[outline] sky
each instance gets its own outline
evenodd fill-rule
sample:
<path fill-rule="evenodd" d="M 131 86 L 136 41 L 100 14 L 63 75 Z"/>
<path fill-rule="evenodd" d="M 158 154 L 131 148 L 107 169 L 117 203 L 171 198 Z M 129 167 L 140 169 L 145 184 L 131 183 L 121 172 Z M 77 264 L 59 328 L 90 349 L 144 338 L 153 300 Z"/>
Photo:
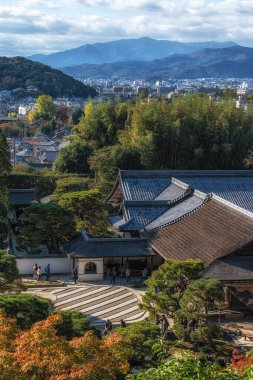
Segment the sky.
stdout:
<path fill-rule="evenodd" d="M 26 56 L 41 53 L 47 54 L 57 51 L 61 51 L 74 48 L 89 43 L 104 42 L 126 38 L 148 37 L 185 42 L 212 41 L 233 41 L 245 46 L 253 46 L 253 0 L 0 0 L 0 55 L 11 56 L 19 55 Z"/>

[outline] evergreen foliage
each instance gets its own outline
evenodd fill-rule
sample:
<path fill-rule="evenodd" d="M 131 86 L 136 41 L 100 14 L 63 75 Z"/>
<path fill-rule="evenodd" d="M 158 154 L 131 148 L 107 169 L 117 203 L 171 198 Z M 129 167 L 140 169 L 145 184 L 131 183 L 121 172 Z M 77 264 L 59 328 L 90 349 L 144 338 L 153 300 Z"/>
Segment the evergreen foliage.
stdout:
<path fill-rule="evenodd" d="M 27 294 L 17 294 L 19 295 L 11 294 L 0 294 L 0 309 L 4 309 L 6 316 L 13 318 L 16 318 L 17 324 L 22 330 L 26 329 L 31 327 L 33 323 L 44 319 L 48 317 L 52 306 L 51 302 L 45 299 Z"/>
<path fill-rule="evenodd" d="M 130 342 L 131 351 L 130 362 L 133 364 L 139 363 L 143 364 L 144 360 L 149 360 L 152 356 L 152 348 L 154 344 L 159 338 L 160 334 L 160 330 L 158 326 L 153 323 L 149 321 L 140 321 L 142 322 L 137 322 L 128 326 L 124 328 L 117 328 L 117 332 L 125 338 L 126 340 Z"/>
<path fill-rule="evenodd" d="M 101 103 L 96 105 L 89 103 L 85 107 L 83 116 L 78 127 L 76 127 L 76 132 L 81 140 L 92 141 L 95 147 L 100 149 L 111 145 L 120 146 L 124 149 L 133 149 L 139 153 L 141 166 L 148 169 L 240 169 L 245 167 L 245 160 L 252 154 L 253 144 L 253 119 L 252 114 L 236 108 L 233 98 L 224 94 L 222 101 L 211 100 L 204 94 L 191 94 L 176 98 L 170 103 L 164 99 L 152 100 L 148 102 L 139 99 L 136 103 L 131 102 L 125 103 Z M 119 159 L 117 163 L 119 169 L 122 163 Z"/>
<path fill-rule="evenodd" d="M 66 310 L 62 310 L 64 311 L 57 311 L 53 313 L 55 314 L 59 314 L 62 318 L 61 322 L 57 325 L 57 332 L 58 336 L 61 336 L 68 340 L 72 339 L 76 337 L 80 337 L 84 335 L 87 331 L 92 329 L 90 325 L 90 322 L 88 318 L 82 313 L 78 311 Z"/>
<path fill-rule="evenodd" d="M 96 91 L 92 88 L 87 86 L 60 71 L 49 67 L 40 63 L 31 61 L 22 57 L 16 57 L 10 58 L 4 57 L 0 57 L 0 90 L 12 90 L 16 88 L 25 88 L 28 86 L 35 86 L 41 93 L 56 97 L 66 96 L 71 97 L 82 97 L 86 98 L 89 96 L 96 96 Z"/>
<path fill-rule="evenodd" d="M 69 176 L 67 177 L 58 179 L 56 182 L 56 188 L 51 198 L 55 201 L 58 201 L 61 196 L 67 193 L 72 192 L 87 190 L 88 190 L 92 187 L 93 181 L 91 178 L 87 177 L 86 178 L 78 176 Z"/>
<path fill-rule="evenodd" d="M 88 159 L 93 152 L 93 148 L 90 143 L 80 140 L 76 139 L 71 141 L 69 145 L 61 149 L 53 165 L 53 171 L 60 173 L 76 173 L 83 174 L 89 172 L 90 168 L 88 163 Z"/>
<path fill-rule="evenodd" d="M 59 252 L 59 244 L 68 241 L 75 233 L 74 221 L 72 212 L 55 203 L 52 202 L 48 204 L 34 204 L 25 209 L 24 215 L 25 226 L 20 229 L 20 233 L 18 236 L 17 242 L 19 249 L 23 249 L 29 252 L 32 252 L 39 249 L 40 244 L 44 243 L 47 246 L 49 253 Z"/>
<path fill-rule="evenodd" d="M 19 292 L 25 288 L 22 284 L 20 278 L 15 256 L 12 255 L 3 250 L 0 250 L 0 293 L 7 292 Z"/>
<path fill-rule="evenodd" d="M 68 193 L 61 196 L 58 201 L 59 205 L 73 213 L 75 216 L 76 222 L 76 226 L 78 230 L 84 229 L 87 233 L 92 235 L 95 237 L 99 237 L 108 236 L 107 227 L 108 229 L 108 223 L 106 219 L 107 214 L 104 201 L 101 193 L 96 189 L 91 189 L 91 190 Z"/>

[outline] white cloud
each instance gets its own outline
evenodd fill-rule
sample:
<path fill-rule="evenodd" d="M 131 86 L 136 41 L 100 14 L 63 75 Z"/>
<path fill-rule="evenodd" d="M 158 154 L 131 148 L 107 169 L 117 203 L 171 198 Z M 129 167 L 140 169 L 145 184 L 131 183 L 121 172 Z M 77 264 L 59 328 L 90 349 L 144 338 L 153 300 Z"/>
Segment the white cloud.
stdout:
<path fill-rule="evenodd" d="M 25 55 L 40 52 L 50 52 L 73 48 L 86 43 L 102 42 L 122 38 L 136 38 L 144 36 L 182 41 L 227 40 L 233 40 L 244 45 L 253 45 L 253 26 L 252 22 L 253 6 L 253 0 L 159 0 L 58 0 L 58 2 L 50 0 L 9 0 L 6 6 L 0 5 L 0 54 L 12 55 L 17 54 Z"/>

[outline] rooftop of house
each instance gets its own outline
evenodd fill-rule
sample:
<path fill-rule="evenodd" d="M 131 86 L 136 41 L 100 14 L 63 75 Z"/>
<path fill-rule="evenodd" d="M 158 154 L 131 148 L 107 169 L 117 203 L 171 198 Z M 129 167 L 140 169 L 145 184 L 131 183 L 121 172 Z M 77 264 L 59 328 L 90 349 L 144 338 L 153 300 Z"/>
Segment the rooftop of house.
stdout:
<path fill-rule="evenodd" d="M 238 250 L 253 240 L 253 214 L 242 209 L 216 196 L 215 195 L 194 210 L 171 222 L 168 226 L 147 232 L 150 246 L 165 259 L 177 259 L 181 260 L 190 259 L 202 259 L 207 267 L 215 261 Z"/>
<path fill-rule="evenodd" d="M 138 257 L 153 256 L 155 255 L 153 251 L 149 246 L 145 238 L 90 238 L 82 231 L 77 238 L 64 245 L 65 252 L 72 258 L 83 257 L 93 258 L 96 257 Z"/>
<path fill-rule="evenodd" d="M 253 285 L 251 284 L 243 285 L 235 284 L 237 285 L 229 286 L 227 287 L 230 292 L 231 293 L 241 302 L 248 308 L 252 310 L 253 310 Z"/>
<path fill-rule="evenodd" d="M 253 264 L 252 255 L 246 256 L 233 254 L 228 256 L 220 258 L 211 264 L 209 268 L 208 267 L 204 274 L 204 277 L 209 278 L 214 278 L 221 281 L 253 281 Z M 253 246 L 252 251 L 253 253 Z"/>
<path fill-rule="evenodd" d="M 12 206 L 24 206 L 29 205 L 35 203 L 37 203 L 37 194 L 35 189 L 33 188 L 29 189 L 10 189 L 8 190 L 9 194 L 9 201 Z"/>
<path fill-rule="evenodd" d="M 116 204 L 123 201 L 128 201 L 166 200 L 174 199 L 181 196 L 189 185 L 196 189 L 205 193 L 213 193 L 245 209 L 253 212 L 253 170 L 163 170 L 157 171 L 121 170 L 116 183 L 111 193 L 108 198 L 108 202 Z M 185 188 L 182 187 L 182 183 L 184 183 Z"/>

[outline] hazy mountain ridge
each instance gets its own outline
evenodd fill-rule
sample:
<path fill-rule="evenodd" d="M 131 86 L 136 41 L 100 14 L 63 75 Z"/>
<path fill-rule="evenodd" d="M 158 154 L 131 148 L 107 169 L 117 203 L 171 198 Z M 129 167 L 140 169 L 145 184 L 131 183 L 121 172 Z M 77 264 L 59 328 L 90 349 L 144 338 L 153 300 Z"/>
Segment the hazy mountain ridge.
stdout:
<path fill-rule="evenodd" d="M 98 65 L 93 65 L 85 64 L 77 66 L 62 68 L 63 72 L 78 78 L 86 77 L 101 78 L 108 78 L 114 75 L 122 78 L 131 79 L 141 78 L 146 79 L 188 78 L 209 77 L 253 77 L 253 48 L 249 48 L 236 45 L 228 48 L 208 49 L 203 49 L 191 54 L 176 54 L 160 59 L 154 60 L 150 62 L 140 61 L 113 63 Z"/>
<path fill-rule="evenodd" d="M 8 57 L 0 57 L 0 90 L 12 90 L 19 87 L 24 88 L 31 86 L 38 88 L 39 92 L 48 94 L 54 97 L 68 96 L 71 97 L 88 97 L 89 95 L 93 96 L 97 93 L 93 88 L 84 85 L 84 84 L 65 74 L 62 71 L 54 69 L 48 66 L 20 57 L 6 58 Z"/>
<path fill-rule="evenodd" d="M 86 63 L 91 64 L 99 64 L 115 62 L 136 61 L 136 60 L 147 61 L 158 59 L 174 54 L 190 54 L 204 48 L 221 48 L 235 46 L 237 45 L 233 42 L 213 42 L 186 43 L 166 40 L 157 40 L 146 37 L 136 39 L 125 39 L 103 43 L 88 44 L 72 49 L 47 55 L 40 54 L 28 57 L 26 58 L 46 64 L 52 67 L 59 68 Z"/>

